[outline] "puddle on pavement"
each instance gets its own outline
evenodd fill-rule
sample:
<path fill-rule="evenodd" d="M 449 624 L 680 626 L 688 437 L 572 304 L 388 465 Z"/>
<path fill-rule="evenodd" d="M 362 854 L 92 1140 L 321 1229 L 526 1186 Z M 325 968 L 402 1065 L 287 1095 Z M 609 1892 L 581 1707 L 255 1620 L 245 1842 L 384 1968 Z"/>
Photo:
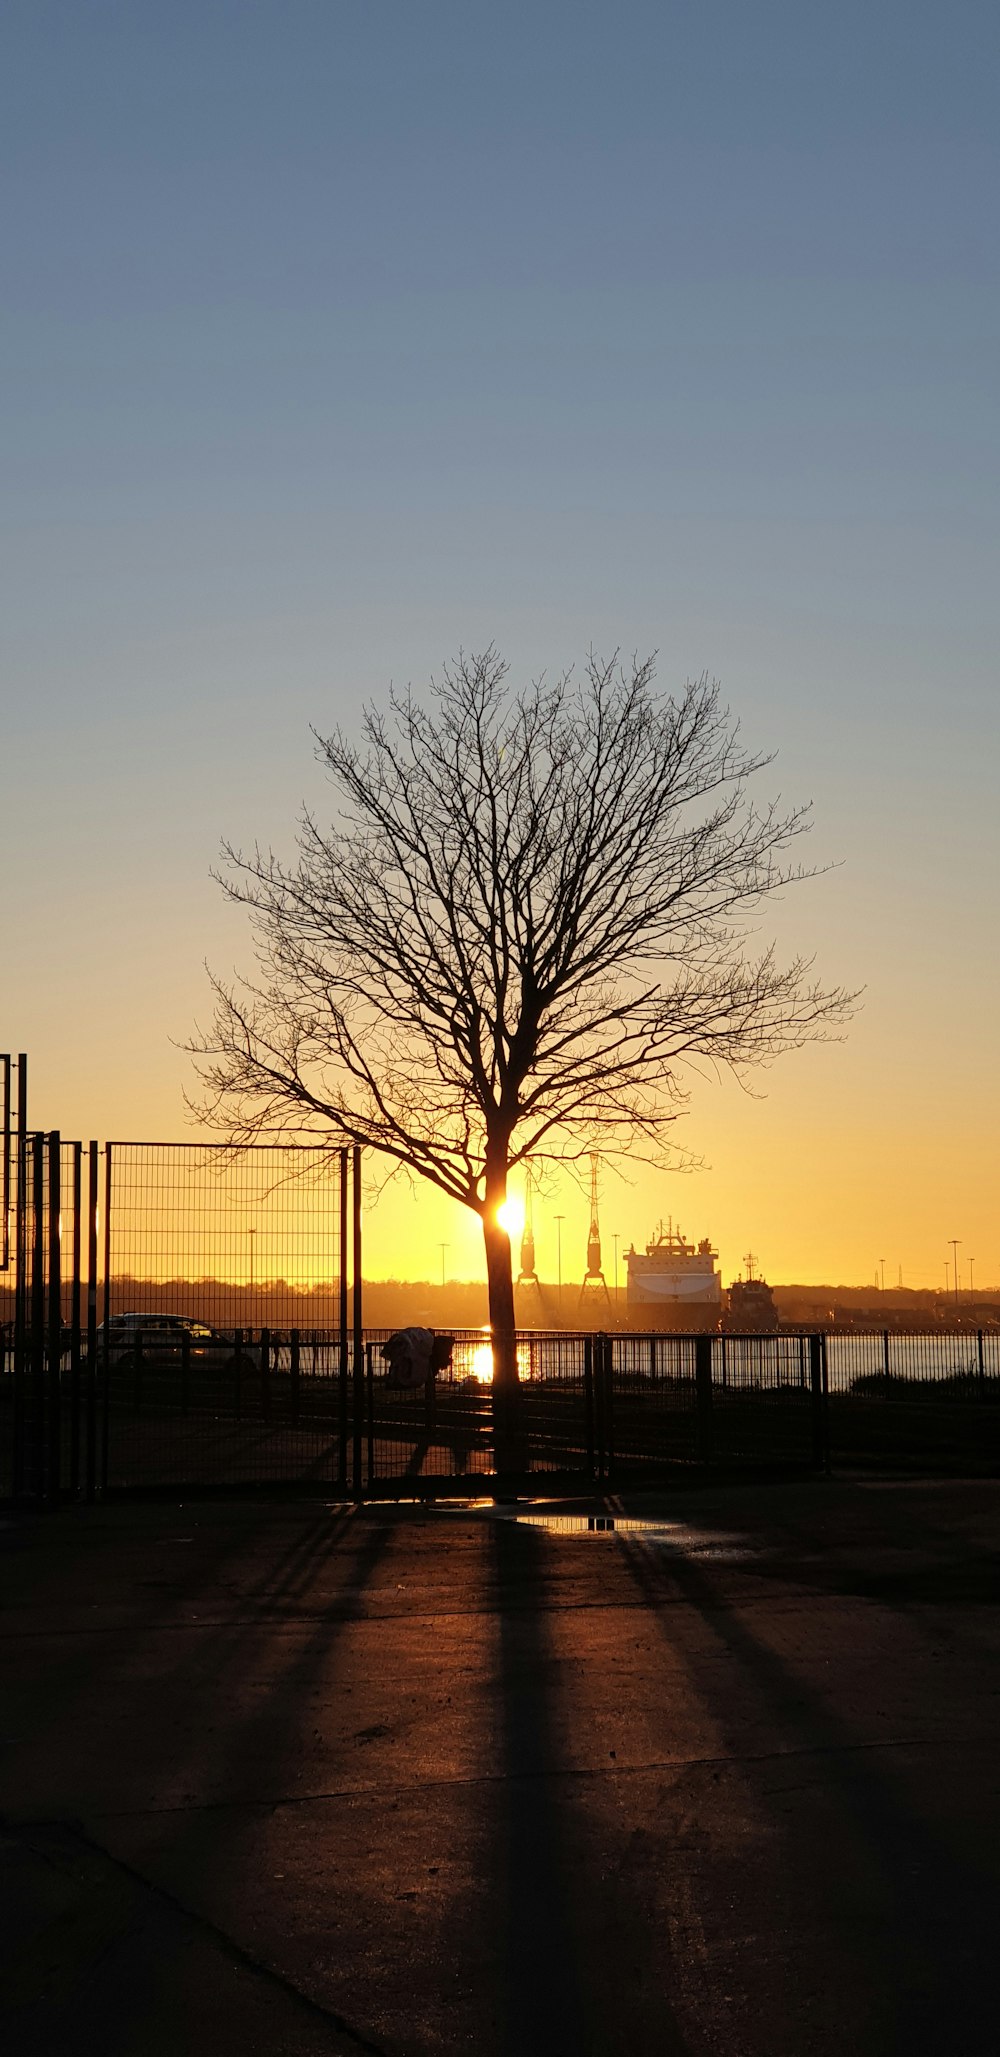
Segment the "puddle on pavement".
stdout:
<path fill-rule="evenodd" d="M 677 1532 L 677 1524 L 663 1520 L 636 1518 L 598 1514 L 584 1515 L 567 1515 L 528 1513 L 518 1513 L 510 1517 L 520 1525 L 536 1526 L 560 1534 L 613 1533 L 647 1534 L 673 1538 Z"/>
<path fill-rule="evenodd" d="M 641 1538 L 683 1553 L 727 1561 L 741 1561 L 761 1554 L 760 1548 L 750 1544 L 745 1536 L 705 1531 L 680 1522 L 658 1519 L 599 1514 L 576 1515 L 518 1512 L 507 1517 L 517 1525 L 540 1528 L 554 1534 L 571 1536 L 612 1535 Z"/>

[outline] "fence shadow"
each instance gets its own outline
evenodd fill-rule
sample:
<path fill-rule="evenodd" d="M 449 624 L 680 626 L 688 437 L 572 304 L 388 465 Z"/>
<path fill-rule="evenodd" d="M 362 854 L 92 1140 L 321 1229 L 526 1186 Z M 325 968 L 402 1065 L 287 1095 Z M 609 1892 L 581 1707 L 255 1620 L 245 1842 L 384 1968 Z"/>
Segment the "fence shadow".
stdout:
<path fill-rule="evenodd" d="M 1000 2045 L 1000 2004 L 992 1966 L 1000 1893 L 996 1871 L 959 1823 L 949 1835 L 939 1833 L 908 1798 L 885 1753 L 859 1746 L 862 1740 L 832 1706 L 755 1633 L 749 1615 L 730 1601 L 701 1563 L 681 1554 L 658 1560 L 655 1548 L 623 1538 L 622 1549 L 634 1583 L 674 1655 L 680 1639 L 691 1682 L 740 1763 L 742 1694 L 761 1706 L 790 1757 L 811 1756 L 816 1767 L 812 1780 L 822 1831 L 810 1855 L 802 1852 L 802 1831 L 786 1829 L 778 1798 L 769 1810 L 768 1837 L 796 1836 L 795 1875 L 801 1893 L 795 1915 L 814 1952 L 816 1932 L 826 1938 L 823 1967 L 805 1966 L 806 1979 L 820 1980 L 832 1995 L 845 1977 L 871 2025 L 866 2047 L 884 2057 L 989 2057 Z M 686 1602 L 699 1623 L 699 1637 L 685 1635 L 676 1602 Z M 733 1668 L 717 1661 L 722 1651 L 732 1662 Z"/>

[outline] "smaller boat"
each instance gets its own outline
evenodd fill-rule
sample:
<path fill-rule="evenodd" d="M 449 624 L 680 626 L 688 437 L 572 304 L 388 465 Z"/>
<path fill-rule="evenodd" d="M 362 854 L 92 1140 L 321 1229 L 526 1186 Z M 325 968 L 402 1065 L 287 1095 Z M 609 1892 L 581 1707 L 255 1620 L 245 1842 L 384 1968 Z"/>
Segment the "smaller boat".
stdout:
<path fill-rule="evenodd" d="M 749 1253 L 746 1259 L 747 1275 L 732 1282 L 728 1292 L 728 1306 L 723 1319 L 723 1329 L 736 1334 L 777 1333 L 780 1324 L 778 1312 L 769 1283 L 754 1273 L 754 1258 Z"/>

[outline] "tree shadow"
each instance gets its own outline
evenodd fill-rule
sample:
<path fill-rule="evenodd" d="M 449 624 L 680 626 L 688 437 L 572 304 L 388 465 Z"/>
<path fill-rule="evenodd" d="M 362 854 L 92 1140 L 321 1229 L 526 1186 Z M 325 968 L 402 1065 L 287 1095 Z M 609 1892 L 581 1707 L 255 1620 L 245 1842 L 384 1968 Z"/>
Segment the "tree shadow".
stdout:
<path fill-rule="evenodd" d="M 493 1524 L 500 1666 L 499 1714 L 502 1761 L 495 1828 L 499 1990 L 505 2030 L 499 2046 L 506 2057 L 610 2057 L 619 2050 L 633 2057 L 684 2057 L 688 2049 L 669 2000 L 670 1948 L 666 1938 L 648 1933 L 614 1829 L 610 1856 L 604 1830 L 591 1819 L 592 1779 L 582 1787 L 569 1762 L 559 1711 L 560 1685 L 549 1627 L 555 1602 L 546 1572 L 551 1541 L 542 1531 L 500 1519 Z"/>

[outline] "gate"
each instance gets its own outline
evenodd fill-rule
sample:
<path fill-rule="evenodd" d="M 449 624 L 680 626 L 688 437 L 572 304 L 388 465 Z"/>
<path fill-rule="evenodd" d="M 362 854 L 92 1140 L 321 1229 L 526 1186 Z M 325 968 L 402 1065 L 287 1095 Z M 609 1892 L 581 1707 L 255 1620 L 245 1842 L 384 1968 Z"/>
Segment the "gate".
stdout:
<path fill-rule="evenodd" d="M 353 1356 L 356 1340 L 348 1311 L 360 1316 L 359 1286 L 350 1309 L 348 1269 L 352 1222 L 354 1281 L 360 1278 L 360 1152 L 290 1142 L 247 1146 L 110 1142 L 105 1157 L 104 1319 L 101 1332 L 103 1399 L 102 1485 L 105 1489 L 293 1485 L 343 1493 L 349 1489 Z"/>

